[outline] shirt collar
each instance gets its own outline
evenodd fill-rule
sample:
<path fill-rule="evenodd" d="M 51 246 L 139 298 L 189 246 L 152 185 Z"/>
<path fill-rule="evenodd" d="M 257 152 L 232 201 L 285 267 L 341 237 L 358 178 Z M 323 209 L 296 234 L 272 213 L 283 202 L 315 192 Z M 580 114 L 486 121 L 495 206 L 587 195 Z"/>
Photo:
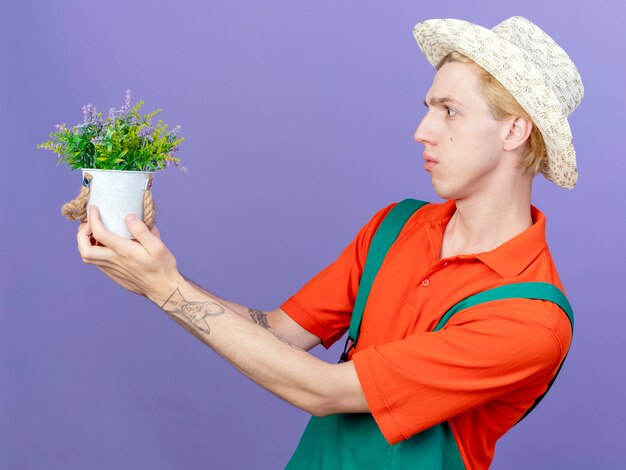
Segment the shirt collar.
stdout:
<path fill-rule="evenodd" d="M 460 255 L 459 258 L 477 258 L 504 278 L 512 278 L 518 276 L 537 256 L 547 245 L 545 235 L 546 219 L 544 214 L 537 208 L 531 204 L 530 208 L 533 225 L 506 242 L 492 250 L 470 255 Z M 430 238 L 433 250 L 437 258 L 441 250 L 443 235 L 446 226 L 456 209 L 455 200 L 449 200 L 440 204 L 433 204 L 433 209 L 425 218 L 435 230 L 438 235 L 435 241 Z"/>

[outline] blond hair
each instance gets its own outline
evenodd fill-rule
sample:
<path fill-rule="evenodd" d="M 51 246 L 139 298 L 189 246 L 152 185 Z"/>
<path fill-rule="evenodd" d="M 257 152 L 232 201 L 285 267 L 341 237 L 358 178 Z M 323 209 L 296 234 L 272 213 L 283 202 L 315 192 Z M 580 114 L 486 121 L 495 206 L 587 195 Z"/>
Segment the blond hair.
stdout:
<path fill-rule="evenodd" d="M 518 168 L 522 168 L 534 177 L 539 171 L 543 161 L 546 157 L 546 149 L 543 137 L 538 128 L 530 117 L 517 101 L 499 81 L 488 72 L 466 56 L 457 51 L 452 51 L 442 58 L 435 68 L 439 70 L 446 62 L 458 62 L 476 65 L 482 93 L 488 104 L 494 118 L 498 120 L 503 120 L 515 116 L 522 117 L 532 123 L 532 128 L 527 145 L 518 164 Z"/>

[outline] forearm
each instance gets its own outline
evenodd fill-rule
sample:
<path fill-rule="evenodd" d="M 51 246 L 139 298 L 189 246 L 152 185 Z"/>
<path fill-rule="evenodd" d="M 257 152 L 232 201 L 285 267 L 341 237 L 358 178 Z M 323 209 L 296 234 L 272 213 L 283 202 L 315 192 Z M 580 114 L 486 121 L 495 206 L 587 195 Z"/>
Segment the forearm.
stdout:
<path fill-rule="evenodd" d="M 260 310 L 250 308 L 222 298 L 204 288 L 188 278 L 183 276 L 186 281 L 193 287 L 207 296 L 225 305 L 242 318 L 258 325 L 270 331 L 275 337 L 284 342 L 288 343 L 290 342 L 280 335 L 270 326 L 267 312 Z"/>
<path fill-rule="evenodd" d="M 183 275 L 184 278 L 191 286 L 210 297 L 224 304 L 231 310 L 237 314 L 241 317 L 249 321 L 253 321 L 253 312 L 257 311 L 231 301 L 226 300 L 207 290 L 187 277 Z"/>
<path fill-rule="evenodd" d="M 179 282 L 166 299 L 151 299 L 184 328 L 213 349 L 241 372 L 266 389 L 303 410 L 316 415 L 324 414 L 328 408 L 329 392 L 332 388 L 333 377 L 338 377 L 336 368 L 341 365 L 332 365 L 322 361 L 293 345 L 252 321 L 239 313 L 226 302 L 189 282 Z"/>
<path fill-rule="evenodd" d="M 79 250 L 84 263 L 94 264 L 117 283 L 133 292 L 146 296 L 165 311 L 180 324 L 250 378 L 273 393 L 300 408 L 315 414 L 331 412 L 335 409 L 345 412 L 368 410 L 353 365 L 348 362 L 338 365 L 331 365 L 321 361 L 304 351 L 289 344 L 272 332 L 264 311 L 245 318 L 245 308 L 238 307 L 194 286 L 179 273 L 174 256 L 161 241 L 159 237 L 137 218 L 128 218 L 126 222 L 136 242 L 112 234 L 102 225 L 95 205 L 90 211 L 90 222 L 81 225 L 77 235 Z M 298 334 L 299 325 L 295 325 L 296 333 L 288 337 L 298 337 L 298 343 L 312 347 L 319 338 Z M 91 239 L 93 235 L 103 246 L 94 246 Z"/>

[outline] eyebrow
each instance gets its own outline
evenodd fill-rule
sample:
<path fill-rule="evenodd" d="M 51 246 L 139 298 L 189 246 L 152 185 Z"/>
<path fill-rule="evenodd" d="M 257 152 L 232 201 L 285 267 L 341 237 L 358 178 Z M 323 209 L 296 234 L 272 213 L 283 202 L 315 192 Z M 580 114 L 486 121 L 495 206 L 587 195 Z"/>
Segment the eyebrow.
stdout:
<path fill-rule="evenodd" d="M 449 96 L 446 96 L 442 97 L 432 97 L 429 101 L 430 105 L 434 105 L 433 106 L 437 105 L 448 104 L 455 104 L 461 106 L 463 106 L 463 104 L 457 100 Z M 424 104 L 427 108 L 428 107 L 428 103 L 424 99 Z"/>

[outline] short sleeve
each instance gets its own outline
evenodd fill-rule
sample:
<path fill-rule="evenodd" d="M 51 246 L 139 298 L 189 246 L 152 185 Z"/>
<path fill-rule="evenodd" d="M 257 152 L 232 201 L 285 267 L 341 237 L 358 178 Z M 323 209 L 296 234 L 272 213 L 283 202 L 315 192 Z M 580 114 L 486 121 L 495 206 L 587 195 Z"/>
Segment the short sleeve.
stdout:
<path fill-rule="evenodd" d="M 392 444 L 402 441 L 423 430 L 491 401 L 522 390 L 521 401 L 531 401 L 543 393 L 564 357 L 571 340 L 571 329 L 564 313 L 551 302 L 525 299 L 506 299 L 474 306 L 453 316 L 444 328 L 436 332 L 427 332 L 410 335 L 403 339 L 376 346 L 370 346 L 354 354 L 352 358 L 369 407 L 385 438 Z"/>
<path fill-rule="evenodd" d="M 321 339 L 323 346 L 327 349 L 346 332 L 349 327 L 351 317 L 360 281 L 370 244 L 375 232 L 382 221 L 397 202 L 394 202 L 379 210 L 359 231 L 350 243 L 335 260 L 311 279 L 298 291 L 279 307 L 304 328 Z"/>

